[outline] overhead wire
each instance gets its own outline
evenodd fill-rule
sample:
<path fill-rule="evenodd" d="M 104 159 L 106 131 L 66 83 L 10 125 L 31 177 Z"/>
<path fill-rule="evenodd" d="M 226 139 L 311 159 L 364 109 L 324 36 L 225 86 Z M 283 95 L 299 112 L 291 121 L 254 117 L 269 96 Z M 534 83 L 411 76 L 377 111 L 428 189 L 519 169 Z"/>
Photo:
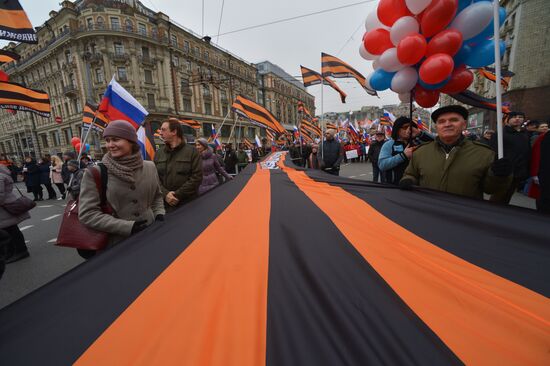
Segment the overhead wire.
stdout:
<path fill-rule="evenodd" d="M 218 43 L 218 41 L 220 33 L 222 21 L 224 9 L 224 6 L 225 0 L 222 0 L 222 3 L 220 17 L 219 22 L 218 29 L 216 37 L 216 43 Z"/>
<path fill-rule="evenodd" d="M 331 12 L 338 10 L 356 6 L 375 1 L 376 0 L 368 0 L 364 1 L 332 8 L 314 12 L 300 15 L 269 22 L 264 23 L 246 27 L 226 32 L 219 34 L 219 36 L 222 36 L 236 33 L 248 30 L 255 29 L 267 26 L 281 23 L 289 21 L 303 18 L 321 14 Z"/>

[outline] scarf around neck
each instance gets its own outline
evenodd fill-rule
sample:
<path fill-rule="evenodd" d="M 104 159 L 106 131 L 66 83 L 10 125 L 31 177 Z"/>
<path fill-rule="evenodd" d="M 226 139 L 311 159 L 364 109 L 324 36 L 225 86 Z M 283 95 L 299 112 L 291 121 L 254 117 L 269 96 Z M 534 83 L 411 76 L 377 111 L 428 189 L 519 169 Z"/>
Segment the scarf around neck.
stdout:
<path fill-rule="evenodd" d="M 137 152 L 137 153 L 123 157 L 115 159 L 111 157 L 109 153 L 103 157 L 102 162 L 111 173 L 122 181 L 127 182 L 133 184 L 136 182 L 135 179 L 134 172 L 138 169 L 143 167 L 143 161 L 142 157 L 141 152 Z"/>

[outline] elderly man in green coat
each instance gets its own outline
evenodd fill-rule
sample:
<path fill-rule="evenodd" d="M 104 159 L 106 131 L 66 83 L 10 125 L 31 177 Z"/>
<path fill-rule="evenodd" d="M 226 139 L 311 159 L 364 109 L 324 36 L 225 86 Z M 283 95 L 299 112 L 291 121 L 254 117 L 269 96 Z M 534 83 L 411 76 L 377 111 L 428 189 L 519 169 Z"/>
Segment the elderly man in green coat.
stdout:
<path fill-rule="evenodd" d="M 483 193 L 492 194 L 505 189 L 510 184 L 513 167 L 508 159 L 495 160 L 495 154 L 489 147 L 484 144 L 465 139 L 462 133 L 466 128 L 468 111 L 457 104 L 436 109 L 431 116 L 436 126 L 437 140 L 420 145 L 416 150 L 400 182 L 400 188 L 407 189 L 415 185 L 423 187 L 479 199 L 483 199 Z"/>

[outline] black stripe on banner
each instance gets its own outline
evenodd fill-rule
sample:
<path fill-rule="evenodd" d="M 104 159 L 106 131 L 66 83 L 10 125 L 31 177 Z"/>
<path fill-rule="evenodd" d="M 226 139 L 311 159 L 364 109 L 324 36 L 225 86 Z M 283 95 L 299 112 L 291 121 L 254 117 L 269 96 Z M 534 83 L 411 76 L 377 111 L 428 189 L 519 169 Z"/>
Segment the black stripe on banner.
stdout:
<path fill-rule="evenodd" d="M 345 238 L 329 218 L 295 186 L 284 172 L 272 170 L 271 177 L 272 196 L 271 205 L 266 362 L 267 366 L 404 365 L 443 365 L 462 364 L 448 348 L 416 315 L 398 296 Z"/>
<path fill-rule="evenodd" d="M 233 180 L 186 204 L 186 207 L 167 215 L 165 222 L 155 224 L 122 243 L 93 258 L 20 300 L 0 310 L 0 358 L 2 365 L 72 365 L 77 359 L 159 275 L 169 265 L 197 238 L 220 213 L 227 208 L 248 182 L 255 169 L 255 165 L 250 165 Z"/>
<path fill-rule="evenodd" d="M 352 179 L 332 176 L 319 171 L 307 170 L 307 175 L 318 181 L 323 181 L 342 188 L 366 202 L 378 211 L 398 224 L 433 244 L 473 264 L 548 297 L 550 296 L 550 283 L 548 273 L 550 266 L 550 232 L 548 228 L 548 217 L 528 209 L 511 206 L 503 206 L 477 200 L 425 189 L 417 189 L 413 191 L 403 191 L 394 187 Z"/>
<path fill-rule="evenodd" d="M 3 0 L 5 1 L 0 1 L 0 9 L 5 10 L 12 10 L 16 11 L 19 10 L 23 10 L 23 9 L 18 0 Z"/>
<path fill-rule="evenodd" d="M 25 101 L 29 102 L 44 103 L 49 103 L 49 99 L 47 95 L 45 98 L 37 98 L 31 97 L 23 93 L 16 92 L 4 90 L 0 90 L 0 98 L 4 98 L 9 99 Z"/>
<path fill-rule="evenodd" d="M 360 76 L 362 76 L 362 74 L 350 66 L 343 63 L 339 61 L 333 60 L 335 61 L 323 61 L 322 64 L 322 68 L 327 67 L 343 67 L 348 69 L 352 72 Z"/>

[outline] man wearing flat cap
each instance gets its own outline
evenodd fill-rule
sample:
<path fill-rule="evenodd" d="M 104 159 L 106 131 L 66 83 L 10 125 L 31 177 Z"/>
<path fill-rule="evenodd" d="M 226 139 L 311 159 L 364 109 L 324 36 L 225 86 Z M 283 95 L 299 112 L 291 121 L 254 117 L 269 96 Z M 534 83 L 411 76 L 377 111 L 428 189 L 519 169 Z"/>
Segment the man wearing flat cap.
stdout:
<path fill-rule="evenodd" d="M 342 145 L 335 138 L 337 131 L 333 129 L 327 129 L 325 132 L 325 140 L 323 143 L 322 150 L 318 154 L 318 159 L 321 165 L 321 169 L 330 174 L 335 175 L 339 175 L 341 161 L 344 159 L 344 150 Z"/>
<path fill-rule="evenodd" d="M 435 141 L 429 142 L 419 146 L 412 157 L 400 183 L 400 187 L 406 189 L 414 185 L 479 199 L 483 199 L 483 193 L 493 194 L 505 190 L 511 181 L 512 165 L 508 159 L 500 159 L 495 161 L 495 153 L 487 145 L 464 138 L 462 133 L 466 128 L 468 111 L 457 104 L 440 108 L 433 112 L 431 117 L 435 124 L 438 136 Z"/>
<path fill-rule="evenodd" d="M 513 165 L 513 178 L 506 190 L 502 191 L 491 196 L 491 201 L 504 204 L 508 204 L 513 194 L 523 183 L 529 176 L 529 166 L 531 154 L 530 136 L 529 132 L 522 129 L 525 118 L 524 112 L 513 111 L 508 114 L 508 118 L 506 124 L 503 129 L 503 149 L 504 157 L 511 161 Z M 497 142 L 497 136 L 496 134 L 491 137 L 490 145 L 496 153 L 498 151 Z"/>

